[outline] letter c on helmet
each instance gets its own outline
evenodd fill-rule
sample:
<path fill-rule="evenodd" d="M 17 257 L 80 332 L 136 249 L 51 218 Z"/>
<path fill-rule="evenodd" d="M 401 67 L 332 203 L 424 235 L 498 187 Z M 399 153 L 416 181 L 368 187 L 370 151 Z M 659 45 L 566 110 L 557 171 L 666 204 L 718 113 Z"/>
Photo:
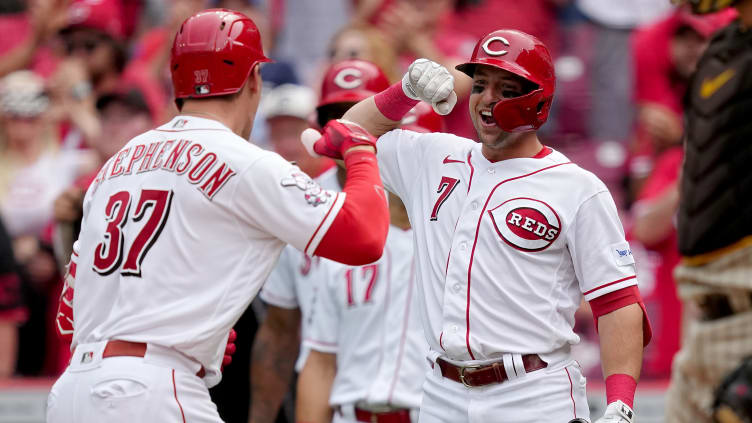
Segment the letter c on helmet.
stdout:
<path fill-rule="evenodd" d="M 492 42 L 497 41 L 502 42 L 505 46 L 509 46 L 511 44 L 503 37 L 499 36 L 495 36 L 488 39 L 483 43 L 482 48 L 485 52 L 487 54 L 491 56 L 500 56 L 508 53 L 508 50 L 493 50 L 489 47 Z"/>

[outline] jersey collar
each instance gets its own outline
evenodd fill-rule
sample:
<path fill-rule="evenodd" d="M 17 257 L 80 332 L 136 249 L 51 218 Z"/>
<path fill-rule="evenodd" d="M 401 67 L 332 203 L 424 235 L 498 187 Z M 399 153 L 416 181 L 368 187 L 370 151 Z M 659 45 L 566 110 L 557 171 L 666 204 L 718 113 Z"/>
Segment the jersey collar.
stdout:
<path fill-rule="evenodd" d="M 223 124 L 215 120 L 200 117 L 184 115 L 178 115 L 167 123 L 159 127 L 158 130 L 172 132 L 178 132 L 192 130 L 223 130 L 233 132 Z"/>

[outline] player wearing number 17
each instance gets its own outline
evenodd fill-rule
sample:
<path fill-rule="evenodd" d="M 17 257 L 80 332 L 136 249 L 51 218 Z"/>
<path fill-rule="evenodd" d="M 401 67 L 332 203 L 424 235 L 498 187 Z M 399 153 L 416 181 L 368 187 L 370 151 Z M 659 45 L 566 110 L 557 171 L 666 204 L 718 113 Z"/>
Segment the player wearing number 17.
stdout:
<path fill-rule="evenodd" d="M 601 356 L 609 405 L 599 423 L 634 422 L 632 403 L 641 365 L 643 346 L 651 336 L 637 286 L 634 262 L 609 191 L 599 179 L 540 142 L 536 131 L 546 120 L 555 90 L 554 70 L 548 50 L 538 39 L 519 31 L 498 30 L 480 39 L 469 61 L 456 67 L 473 79 L 469 111 L 480 142 L 440 133 L 423 134 L 395 129 L 404 113 L 420 100 L 431 103 L 439 113 L 448 113 L 456 101 L 451 74 L 438 64 L 420 58 L 411 65 L 402 82 L 353 106 L 343 118 L 359 123 L 378 137 L 379 168 L 386 187 L 404 200 L 414 230 L 422 317 L 433 369 L 426 377 L 420 414 L 421 423 L 452 422 L 564 423 L 577 418 L 590 421 L 583 374 L 570 354 L 570 347 L 580 339 L 573 331 L 574 314 L 583 297 L 591 303 L 601 341 Z"/>
<path fill-rule="evenodd" d="M 323 190 L 299 169 L 276 154 L 258 148 L 247 142 L 261 93 L 260 62 L 266 62 L 255 23 L 241 13 L 216 9 L 201 12 L 185 20 L 173 43 L 171 69 L 179 115 L 170 122 L 132 139 L 104 165 L 85 195 L 82 229 L 71 263 L 58 321 L 60 328 L 74 331 L 72 362 L 52 388 L 48 401 L 48 422 L 222 422 L 206 388 L 217 385 L 228 332 L 262 286 L 286 242 L 307 253 L 354 265 L 371 263 L 381 256 L 390 219 L 378 172 L 373 138 L 357 125 L 337 122 L 326 128 L 328 154 L 345 161 L 348 177 L 343 192 Z"/>

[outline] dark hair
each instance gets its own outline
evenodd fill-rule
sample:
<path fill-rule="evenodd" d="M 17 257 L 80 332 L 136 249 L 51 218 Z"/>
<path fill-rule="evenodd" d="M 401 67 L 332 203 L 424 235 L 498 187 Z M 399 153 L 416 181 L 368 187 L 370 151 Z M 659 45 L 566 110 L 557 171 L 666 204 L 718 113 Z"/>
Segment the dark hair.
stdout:
<path fill-rule="evenodd" d="M 104 111 L 109 106 L 114 103 L 118 103 L 124 105 L 134 113 L 145 113 L 149 114 L 150 110 L 143 94 L 140 90 L 134 88 L 123 92 L 106 94 L 99 97 L 96 103 L 97 110 Z"/>
<path fill-rule="evenodd" d="M 320 127 L 323 128 L 330 120 L 339 119 L 356 103 L 346 102 L 341 103 L 334 103 L 318 107 L 317 109 L 316 120 Z"/>
<path fill-rule="evenodd" d="M 485 2 L 484 0 L 455 0 L 454 3 L 454 7 L 455 11 L 461 11 L 468 8 L 479 5 Z"/>
<path fill-rule="evenodd" d="M 113 58 L 114 63 L 113 64 L 117 73 L 122 73 L 128 61 L 128 53 L 126 41 L 117 40 L 110 35 L 104 32 L 94 28 L 84 27 L 74 27 L 66 27 L 59 32 L 65 41 L 75 32 L 82 32 L 87 33 L 99 42 L 106 43 L 112 48 L 114 57 Z M 95 48 L 96 44 L 92 44 L 91 48 Z"/>

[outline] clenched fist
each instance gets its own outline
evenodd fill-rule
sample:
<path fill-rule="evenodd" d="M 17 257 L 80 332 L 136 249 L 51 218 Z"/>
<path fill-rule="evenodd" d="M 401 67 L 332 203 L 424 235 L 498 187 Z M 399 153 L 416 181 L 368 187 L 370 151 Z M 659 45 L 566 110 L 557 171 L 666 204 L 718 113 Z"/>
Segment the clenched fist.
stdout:
<path fill-rule="evenodd" d="M 457 96 L 454 90 L 454 78 L 448 70 L 443 66 L 437 63 L 424 58 L 420 58 L 413 62 L 404 76 L 402 80 L 402 87 L 406 96 L 415 100 L 421 100 L 431 104 L 434 110 L 441 115 L 446 115 L 451 112 L 457 101 Z"/>
<path fill-rule="evenodd" d="M 323 129 L 323 133 L 320 133 L 314 129 L 310 128 L 306 129 L 301 135 L 301 140 L 309 154 L 315 157 L 322 156 L 329 157 L 335 159 L 342 159 L 352 147 L 361 146 L 369 146 L 376 150 L 376 138 L 361 126 L 353 122 L 341 119 L 329 121 Z"/>

